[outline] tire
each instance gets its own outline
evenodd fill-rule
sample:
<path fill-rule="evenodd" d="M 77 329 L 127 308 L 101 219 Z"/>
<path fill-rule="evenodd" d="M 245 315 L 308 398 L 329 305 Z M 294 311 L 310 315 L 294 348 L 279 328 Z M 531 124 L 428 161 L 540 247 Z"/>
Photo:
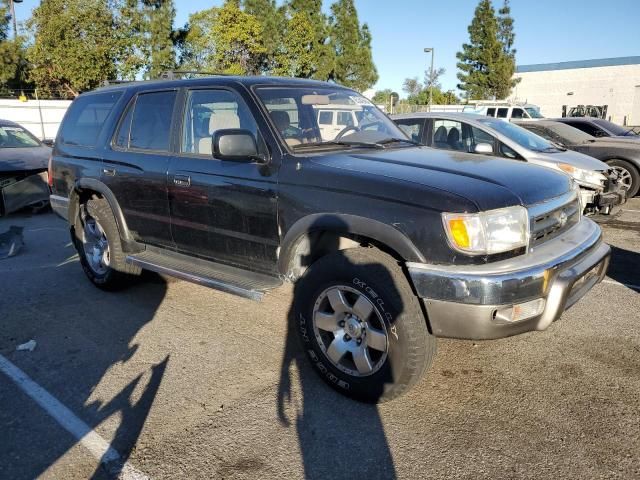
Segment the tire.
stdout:
<path fill-rule="evenodd" d="M 140 267 L 126 263 L 116 222 L 108 202 L 102 198 L 95 197 L 80 205 L 79 211 L 75 220 L 73 238 L 84 272 L 92 283 L 101 289 L 114 290 L 126 287 L 132 276 L 141 274 Z"/>
<path fill-rule="evenodd" d="M 627 198 L 632 198 L 637 195 L 640 188 L 640 173 L 636 167 L 628 161 L 619 159 L 607 160 L 607 164 L 624 176 L 625 182 L 629 182 L 629 187 L 627 191 Z"/>
<path fill-rule="evenodd" d="M 429 333 L 422 309 L 397 261 L 376 249 L 356 248 L 330 254 L 321 258 L 310 266 L 296 285 L 294 295 L 295 324 L 300 340 L 309 359 L 323 380 L 342 394 L 366 403 L 380 403 L 399 397 L 417 383 L 432 362 L 436 351 L 436 338 Z"/>

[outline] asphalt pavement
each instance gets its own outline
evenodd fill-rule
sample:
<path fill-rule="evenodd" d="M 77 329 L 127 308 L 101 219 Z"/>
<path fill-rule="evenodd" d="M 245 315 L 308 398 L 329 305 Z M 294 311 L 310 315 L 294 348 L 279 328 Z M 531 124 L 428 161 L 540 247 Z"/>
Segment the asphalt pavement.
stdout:
<path fill-rule="evenodd" d="M 93 288 L 81 270 L 64 222 L 50 213 L 0 218 L 0 233 L 12 225 L 24 227 L 24 246 L 17 256 L 0 260 L 0 479 L 63 478 L 108 478 L 118 471 L 123 478 L 317 479 L 514 478 L 640 478 L 640 197 L 627 203 L 623 212 L 603 224 L 605 240 L 615 248 L 608 277 L 547 330 L 494 341 L 439 340 L 437 360 L 419 385 L 402 398 L 376 407 L 347 400 L 325 386 L 307 364 L 286 321 L 291 302 L 291 287 L 280 288 L 257 303 L 188 283 L 149 274 L 124 291 L 110 293 Z M 34 339 L 34 350 L 16 351 L 18 346 Z"/>

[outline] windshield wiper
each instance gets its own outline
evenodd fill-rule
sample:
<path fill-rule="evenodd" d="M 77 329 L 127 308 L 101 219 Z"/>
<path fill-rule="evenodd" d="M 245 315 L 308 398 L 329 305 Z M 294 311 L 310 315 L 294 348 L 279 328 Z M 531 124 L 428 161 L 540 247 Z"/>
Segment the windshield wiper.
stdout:
<path fill-rule="evenodd" d="M 337 146 L 354 147 L 367 147 L 371 148 L 384 149 L 384 145 L 382 145 L 376 142 L 365 142 L 349 141 L 333 140 L 331 141 L 317 142 L 297 145 L 293 148 L 297 150 L 309 147 Z"/>
<path fill-rule="evenodd" d="M 375 143 L 379 145 L 385 145 L 393 143 L 397 143 L 400 142 L 418 146 L 423 146 L 423 144 L 419 142 L 410 139 L 391 137 L 390 138 L 386 138 L 376 142 Z"/>

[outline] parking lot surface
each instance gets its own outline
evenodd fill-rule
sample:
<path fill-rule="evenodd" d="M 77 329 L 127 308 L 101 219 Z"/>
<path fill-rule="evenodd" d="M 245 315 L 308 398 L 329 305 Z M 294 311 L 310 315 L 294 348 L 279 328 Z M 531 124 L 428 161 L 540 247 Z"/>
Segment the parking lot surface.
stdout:
<path fill-rule="evenodd" d="M 375 407 L 345 399 L 324 385 L 307 364 L 286 321 L 291 302 L 291 288 L 283 287 L 257 303 L 184 282 L 150 275 L 123 291 L 110 293 L 95 289 L 83 275 L 63 221 L 51 214 L 0 218 L 0 233 L 12 225 L 23 226 L 25 245 L 17 256 L 0 261 L 0 361 L 0 433 L 0 478 L 108 478 L 119 472 L 123 478 L 406 478 L 640 478 L 640 197 L 627 202 L 623 212 L 603 224 L 605 240 L 614 248 L 609 276 L 546 331 L 483 342 L 439 340 L 436 361 L 421 383 L 403 398 Z M 118 453 L 115 468 L 101 456 L 101 444 Z M 34 351 L 16 351 L 17 346 L 34 339 Z"/>

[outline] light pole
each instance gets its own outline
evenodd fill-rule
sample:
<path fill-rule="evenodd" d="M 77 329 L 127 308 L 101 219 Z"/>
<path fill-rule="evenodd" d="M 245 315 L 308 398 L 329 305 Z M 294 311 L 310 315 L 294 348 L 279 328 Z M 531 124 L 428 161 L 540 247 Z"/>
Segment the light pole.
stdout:
<path fill-rule="evenodd" d="M 17 37 L 17 23 L 15 13 L 14 3 L 20 3 L 24 0 L 9 0 L 10 12 L 11 18 L 12 16 L 13 28 L 13 33 L 14 41 Z"/>
<path fill-rule="evenodd" d="M 429 111 L 431 111 L 432 102 L 433 86 L 434 64 L 434 48 L 424 48 L 424 52 L 427 53 L 431 53 L 431 62 L 429 88 Z"/>

